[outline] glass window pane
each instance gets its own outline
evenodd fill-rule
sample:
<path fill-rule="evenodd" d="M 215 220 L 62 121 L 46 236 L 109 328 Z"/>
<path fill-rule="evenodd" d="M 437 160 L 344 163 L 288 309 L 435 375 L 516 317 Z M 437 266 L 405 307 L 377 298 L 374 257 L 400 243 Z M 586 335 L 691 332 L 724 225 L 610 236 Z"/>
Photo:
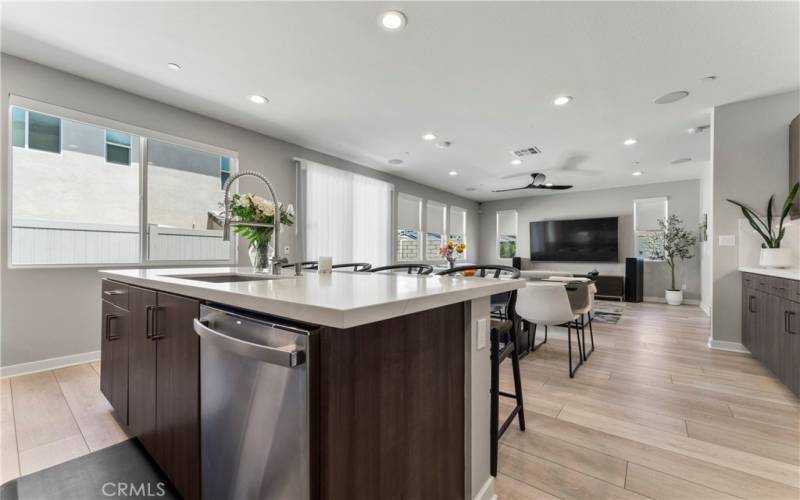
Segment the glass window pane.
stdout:
<path fill-rule="evenodd" d="M 220 168 L 221 172 L 230 172 L 230 158 L 222 156 L 220 160 Z"/>
<path fill-rule="evenodd" d="M 439 254 L 439 250 L 444 244 L 444 239 L 442 234 L 438 233 L 426 233 L 425 258 L 427 260 L 443 260 L 443 257 Z"/>
<path fill-rule="evenodd" d="M 220 190 L 224 190 L 226 184 L 230 176 L 230 173 L 226 172 L 221 172 L 220 177 Z"/>
<path fill-rule="evenodd" d="M 396 248 L 397 261 L 415 261 L 419 259 L 420 237 L 419 231 L 411 229 L 397 229 Z"/>
<path fill-rule="evenodd" d="M 223 242 L 221 229 L 212 215 L 220 211 L 223 195 L 220 189 L 220 174 L 221 156 L 150 139 L 148 143 L 147 190 L 147 225 L 149 260 L 163 261 L 170 260 L 227 260 L 232 257 L 232 242 Z"/>
<path fill-rule="evenodd" d="M 25 136 L 26 132 L 25 119 L 26 112 L 23 108 L 12 107 L 12 142 L 13 146 L 21 147 L 25 147 Z"/>
<path fill-rule="evenodd" d="M 131 136 L 126 133 L 108 129 L 106 129 L 106 141 L 110 143 L 127 146 L 131 146 Z"/>
<path fill-rule="evenodd" d="M 65 148 L 60 155 L 31 148 L 12 148 L 12 265 L 53 265 L 138 263 L 140 254 L 139 223 L 140 214 L 139 169 L 137 157 L 133 157 L 134 168 L 121 169 L 107 164 L 104 153 L 105 140 L 102 128 L 65 119 L 60 119 L 31 112 L 30 116 L 36 120 L 39 136 L 46 135 L 62 128 L 65 136 L 76 148 Z"/>
<path fill-rule="evenodd" d="M 28 148 L 57 153 L 61 153 L 61 119 L 56 117 L 33 112 L 28 112 L 28 118 L 29 122 L 28 127 Z"/>
<path fill-rule="evenodd" d="M 106 161 L 110 163 L 114 163 L 124 165 L 130 165 L 130 148 L 111 144 L 107 144 L 106 155 Z"/>
<path fill-rule="evenodd" d="M 501 236 L 499 243 L 499 258 L 512 258 L 516 256 L 516 236 L 510 235 Z"/>

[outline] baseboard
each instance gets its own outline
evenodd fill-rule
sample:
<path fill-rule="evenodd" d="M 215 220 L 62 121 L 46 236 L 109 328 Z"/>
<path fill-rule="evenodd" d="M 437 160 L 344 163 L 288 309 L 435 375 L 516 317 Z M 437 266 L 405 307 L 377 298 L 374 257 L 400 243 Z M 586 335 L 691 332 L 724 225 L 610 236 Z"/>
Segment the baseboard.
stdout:
<path fill-rule="evenodd" d="M 666 303 L 666 299 L 663 297 L 658 297 L 644 296 L 643 299 L 644 302 L 657 303 Z M 700 300 L 696 299 L 684 299 L 682 304 L 691 305 L 700 305 Z"/>
<path fill-rule="evenodd" d="M 749 354 L 750 352 L 744 345 L 738 342 L 716 340 L 709 337 L 707 345 L 709 349 L 733 352 Z"/>
<path fill-rule="evenodd" d="M 97 361 L 100 359 L 100 351 L 93 351 L 89 352 L 52 358 L 31 362 L 0 367 L 0 378 L 4 378 L 35 373 L 45 371 L 86 363 Z"/>
<path fill-rule="evenodd" d="M 495 492 L 495 479 L 493 476 L 489 476 L 489 477 L 484 484 L 478 493 L 474 498 L 474 500 L 497 500 L 497 496 Z"/>

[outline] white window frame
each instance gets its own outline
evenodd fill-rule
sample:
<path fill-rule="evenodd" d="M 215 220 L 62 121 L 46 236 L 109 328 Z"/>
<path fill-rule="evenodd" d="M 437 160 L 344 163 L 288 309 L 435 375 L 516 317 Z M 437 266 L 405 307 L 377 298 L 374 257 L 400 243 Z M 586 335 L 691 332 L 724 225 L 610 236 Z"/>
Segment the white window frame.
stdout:
<path fill-rule="evenodd" d="M 178 260 L 158 261 L 148 259 L 147 192 L 147 142 L 148 138 L 178 146 L 195 149 L 212 154 L 231 157 L 231 176 L 238 171 L 238 152 L 217 146 L 206 144 L 90 114 L 59 106 L 11 94 L 6 110 L 7 116 L 7 144 L 12 145 L 12 107 L 18 107 L 63 119 L 71 120 L 106 129 L 111 129 L 139 137 L 139 160 L 140 164 L 139 175 L 139 262 L 113 263 L 57 264 L 12 264 L 13 196 L 13 147 L 7 148 L 8 182 L 8 192 L 6 206 L 9 217 L 7 227 L 7 264 L 9 269 L 66 268 L 121 268 L 135 266 L 142 267 L 156 267 L 168 265 L 174 267 L 195 267 L 207 265 L 214 266 L 236 265 L 238 258 L 238 238 L 231 237 L 231 256 L 226 260 Z M 61 129 L 61 142 L 63 147 L 63 123 Z M 27 144 L 27 112 L 26 114 L 26 148 Z"/>
<path fill-rule="evenodd" d="M 393 245 L 394 261 L 400 263 L 417 262 L 423 260 L 424 256 L 425 240 L 425 234 L 423 228 L 422 214 L 425 204 L 422 198 L 403 192 L 397 192 L 394 207 L 394 234 Z M 403 198 L 417 203 L 417 217 L 418 221 L 416 230 L 418 234 L 417 247 L 417 252 L 415 257 L 411 259 L 402 259 L 397 253 L 397 244 L 398 232 L 401 228 L 398 223 L 399 215 L 399 200 Z"/>
<path fill-rule="evenodd" d="M 496 227 L 495 250 L 496 258 L 500 260 L 513 260 L 513 255 L 511 258 L 505 257 L 501 257 L 500 252 L 500 220 L 501 214 L 505 214 L 512 213 L 514 218 L 515 236 L 515 248 L 516 250 L 515 255 L 519 250 L 519 234 L 518 211 L 514 209 L 510 210 L 500 210 L 496 211 L 495 223 Z"/>

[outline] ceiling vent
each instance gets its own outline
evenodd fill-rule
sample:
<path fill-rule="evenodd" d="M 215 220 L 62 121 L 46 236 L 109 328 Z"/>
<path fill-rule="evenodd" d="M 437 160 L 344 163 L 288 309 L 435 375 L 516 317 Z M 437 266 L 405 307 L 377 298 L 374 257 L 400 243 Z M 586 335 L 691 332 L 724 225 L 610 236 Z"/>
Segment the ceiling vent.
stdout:
<path fill-rule="evenodd" d="M 537 146 L 529 147 L 513 151 L 514 155 L 520 158 L 536 155 L 541 153 L 541 151 Z"/>

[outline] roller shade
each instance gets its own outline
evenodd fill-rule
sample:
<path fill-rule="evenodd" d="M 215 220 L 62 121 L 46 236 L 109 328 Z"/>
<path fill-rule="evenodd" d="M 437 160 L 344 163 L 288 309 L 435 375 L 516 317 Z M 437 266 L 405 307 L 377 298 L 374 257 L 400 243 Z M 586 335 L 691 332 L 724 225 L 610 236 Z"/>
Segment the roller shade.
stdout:
<path fill-rule="evenodd" d="M 506 211 L 497 211 L 497 233 L 500 235 L 517 235 L 517 212 L 514 210 L 510 210 Z"/>
<path fill-rule="evenodd" d="M 426 205 L 427 218 L 426 225 L 426 232 L 437 234 L 444 234 L 445 220 L 445 205 L 443 204 L 432 201 L 428 201 Z"/>
<path fill-rule="evenodd" d="M 421 199 L 399 192 L 397 202 L 397 228 L 400 229 L 420 230 Z"/>
<path fill-rule="evenodd" d="M 466 210 L 455 206 L 450 206 L 450 215 L 449 234 L 453 237 L 464 237 L 466 232 Z"/>
<path fill-rule="evenodd" d="M 668 212 L 668 201 L 667 197 L 655 197 L 650 198 L 634 200 L 634 225 L 635 231 L 655 231 L 659 230 L 658 219 L 665 220 Z"/>

